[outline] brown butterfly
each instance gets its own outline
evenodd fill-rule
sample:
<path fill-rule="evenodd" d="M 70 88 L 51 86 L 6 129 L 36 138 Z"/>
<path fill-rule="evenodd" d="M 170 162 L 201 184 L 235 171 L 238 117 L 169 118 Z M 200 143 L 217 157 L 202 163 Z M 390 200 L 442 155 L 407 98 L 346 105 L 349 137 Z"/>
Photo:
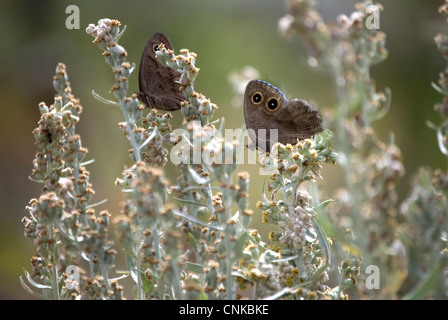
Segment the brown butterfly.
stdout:
<path fill-rule="evenodd" d="M 173 50 L 171 43 L 163 33 L 157 32 L 150 38 L 145 47 L 141 59 L 139 73 L 139 88 L 138 97 L 148 108 L 156 108 L 168 111 L 173 111 L 181 109 L 181 102 L 185 100 L 180 88 L 179 80 L 181 74 L 173 69 L 163 65 L 158 61 L 155 54 L 159 49 L 159 45 L 162 44 L 168 49 Z"/>
<path fill-rule="evenodd" d="M 288 100 L 280 90 L 265 81 L 257 80 L 252 80 L 247 84 L 244 97 L 244 111 L 246 126 L 250 137 L 254 145 L 259 149 L 266 152 L 271 150 L 272 146 L 277 142 L 284 144 L 293 144 L 297 143 L 297 139 L 303 139 L 308 138 L 322 131 L 322 121 L 317 110 L 313 109 L 308 103 L 302 100 Z"/>

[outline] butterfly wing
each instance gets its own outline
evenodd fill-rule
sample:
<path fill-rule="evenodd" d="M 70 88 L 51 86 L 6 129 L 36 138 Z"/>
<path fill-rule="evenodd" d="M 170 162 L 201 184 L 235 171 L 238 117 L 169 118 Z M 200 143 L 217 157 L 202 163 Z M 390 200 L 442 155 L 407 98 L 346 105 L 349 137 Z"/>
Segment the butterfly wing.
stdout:
<path fill-rule="evenodd" d="M 291 100 L 280 110 L 276 116 L 276 120 L 284 127 L 279 130 L 279 141 L 283 143 L 294 143 L 298 139 L 305 139 L 313 136 L 322 131 L 322 121 L 317 110 L 311 107 L 306 101 L 294 99 L 296 100 Z"/>
<path fill-rule="evenodd" d="M 251 139 L 258 148 L 268 152 L 276 142 L 296 144 L 297 139 L 304 139 L 314 135 L 322 130 L 322 121 L 317 111 L 310 106 L 303 100 L 293 100 L 289 101 L 280 90 L 266 82 L 258 80 L 252 80 L 246 87 L 244 107 L 246 125 Z M 261 95 L 258 98 L 257 94 Z"/>
<path fill-rule="evenodd" d="M 166 48 L 172 50 L 173 48 L 171 44 L 165 35 L 161 33 L 155 33 L 149 40 L 146 45 L 141 58 L 139 73 L 139 88 L 138 97 L 148 108 L 157 108 L 169 111 L 179 110 L 181 107 L 181 102 L 185 100 L 183 95 L 180 90 L 180 85 L 178 82 L 180 77 L 180 73 L 169 67 L 162 65 L 156 58 L 155 52 L 158 50 L 158 45 L 163 43 Z"/>
<path fill-rule="evenodd" d="M 275 100 L 279 108 L 288 102 L 283 93 L 275 87 L 264 81 L 258 80 L 252 80 L 247 84 L 244 97 L 244 110 L 246 126 L 248 133 L 254 146 L 264 151 L 268 151 L 276 141 L 276 133 L 279 131 L 271 131 L 271 129 L 278 129 L 278 123 L 276 123 L 275 118 L 276 110 L 272 110 L 268 108 L 269 102 Z"/>

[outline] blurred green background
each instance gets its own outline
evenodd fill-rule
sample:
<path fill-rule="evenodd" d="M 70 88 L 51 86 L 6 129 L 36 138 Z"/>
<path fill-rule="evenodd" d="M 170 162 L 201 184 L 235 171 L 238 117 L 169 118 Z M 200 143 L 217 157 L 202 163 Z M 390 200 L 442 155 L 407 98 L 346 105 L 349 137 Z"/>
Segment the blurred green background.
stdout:
<path fill-rule="evenodd" d="M 114 82 L 111 70 L 105 63 L 100 51 L 85 32 L 85 26 L 106 17 L 117 19 L 128 28 L 120 42 L 128 52 L 128 61 L 138 64 L 145 44 L 154 31 L 162 31 L 169 37 L 175 49 L 187 48 L 198 54 L 197 65 L 200 69 L 195 89 L 204 94 L 220 107 L 214 119 L 225 117 L 226 128 L 240 128 L 244 126 L 243 107 L 233 107 L 230 102 L 234 95 L 228 80 L 228 74 L 249 64 L 259 70 L 263 78 L 272 80 L 290 97 L 316 101 L 323 108 L 332 106 L 335 100 L 330 79 L 324 72 L 316 72 L 306 66 L 306 55 L 297 37 L 287 40 L 278 35 L 277 22 L 284 14 L 284 0 L 238 0 L 90 1 L 21 1 L 0 1 L 0 58 L 2 62 L 0 82 L 1 111 L 0 140 L 1 157 L 0 162 L 1 181 L 0 186 L 0 299 L 27 299 L 32 298 L 22 290 L 18 280 L 22 267 L 30 269 L 30 258 L 36 252 L 32 241 L 24 238 L 21 220 L 27 213 L 25 207 L 31 198 L 39 197 L 41 186 L 28 180 L 35 151 L 32 133 L 39 118 L 38 103 L 44 101 L 49 105 L 53 103 L 52 77 L 58 61 L 66 63 L 73 92 L 81 101 L 84 111 L 77 130 L 95 162 L 88 167 L 96 194 L 95 201 L 108 200 L 100 209 L 107 209 L 114 215 L 119 214 L 119 203 L 123 198 L 119 188 L 113 184 L 128 161 L 127 151 L 129 147 L 117 124 L 123 120 L 120 110 L 99 103 L 91 95 L 92 89 L 107 98 L 113 98 L 108 92 Z M 435 133 L 425 125 L 428 119 L 438 124 L 438 117 L 432 106 L 442 99 L 431 87 L 431 82 L 438 80 L 438 74 L 446 65 L 432 38 L 439 32 L 448 33 L 448 25 L 436 11 L 443 1 L 385 0 L 380 22 L 381 30 L 387 33 L 388 60 L 373 68 L 372 75 L 379 91 L 387 85 L 392 91 L 392 106 L 389 115 L 374 125 L 381 140 L 387 140 L 389 133 L 394 131 L 396 142 L 403 152 L 406 177 L 399 183 L 399 194 L 402 200 L 406 196 L 411 176 L 421 164 L 446 169 L 446 161 L 437 148 Z M 319 6 L 325 19 L 334 21 L 340 12 L 349 15 L 356 0 L 320 0 Z M 255 205 L 260 195 L 262 177 L 258 177 L 258 166 L 241 165 L 241 169 L 251 172 L 251 206 L 254 210 L 254 226 L 259 227 L 260 214 Z M 69 30 L 64 26 L 68 15 L 64 11 L 69 4 L 76 4 L 80 10 L 81 29 Z M 337 166 L 323 172 L 324 180 L 333 189 L 344 182 L 331 177 L 338 177 Z M 137 72 L 130 78 L 131 92 L 138 89 Z M 179 123 L 180 114 L 174 114 L 175 123 Z M 174 182 L 176 177 L 171 174 L 167 177 Z"/>

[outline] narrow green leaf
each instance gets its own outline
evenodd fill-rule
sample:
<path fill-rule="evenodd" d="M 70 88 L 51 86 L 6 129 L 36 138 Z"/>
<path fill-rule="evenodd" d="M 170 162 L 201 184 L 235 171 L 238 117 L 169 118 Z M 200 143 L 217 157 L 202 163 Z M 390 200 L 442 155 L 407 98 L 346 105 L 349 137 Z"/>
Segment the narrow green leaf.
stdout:
<path fill-rule="evenodd" d="M 279 298 L 286 294 L 294 294 L 296 290 L 297 286 L 296 288 L 285 288 L 270 296 L 264 298 L 263 300 L 274 300 Z M 303 286 L 305 284 L 302 284 L 299 286 Z"/>
<path fill-rule="evenodd" d="M 442 129 L 439 127 L 437 130 L 437 138 L 440 151 L 446 156 L 448 156 L 448 150 L 445 146 L 444 143 L 445 137 L 442 132 Z"/>
<path fill-rule="evenodd" d="M 434 89 L 438 92 L 443 95 L 445 95 L 445 94 L 442 88 L 435 83 L 433 82 L 431 82 L 431 85 L 433 88 Z"/>
<path fill-rule="evenodd" d="M 299 255 L 295 255 L 293 256 L 289 256 L 284 258 L 271 260 L 270 262 L 275 263 L 281 262 L 285 262 L 293 260 L 297 258 L 298 256 Z"/>
<path fill-rule="evenodd" d="M 186 270 L 199 274 L 205 273 L 204 272 L 204 267 L 202 265 L 195 263 L 190 262 L 186 262 L 185 266 Z"/>
<path fill-rule="evenodd" d="M 86 208 L 92 208 L 98 206 L 107 202 L 109 200 L 105 199 L 101 201 L 90 205 Z"/>
<path fill-rule="evenodd" d="M 423 168 L 421 168 L 420 171 L 420 180 L 422 187 L 426 188 L 424 189 L 428 188 L 432 189 L 433 188 L 432 184 L 431 179 L 427 171 Z"/>
<path fill-rule="evenodd" d="M 80 163 L 80 166 L 86 166 L 90 164 L 96 162 L 94 161 L 96 160 L 93 159 L 83 162 Z"/>
<path fill-rule="evenodd" d="M 120 107 L 120 104 L 114 101 L 109 100 L 103 97 L 98 94 L 93 90 L 92 89 L 92 94 L 95 99 L 105 104 L 112 105 L 119 107 Z"/>
<path fill-rule="evenodd" d="M 269 201 L 265 193 L 265 180 L 263 180 L 262 187 L 262 199 L 267 202 L 268 201 Z"/>
<path fill-rule="evenodd" d="M 205 184 L 210 182 L 210 179 L 206 178 L 203 177 L 198 174 L 193 168 L 189 167 L 188 169 L 191 175 L 196 182 L 196 183 L 201 184 Z"/>
<path fill-rule="evenodd" d="M 311 243 L 315 242 L 317 238 L 317 234 L 314 230 L 310 228 L 306 228 L 306 230 L 305 237 L 306 241 Z"/>
<path fill-rule="evenodd" d="M 28 176 L 29 180 L 34 181 L 32 182 L 43 183 L 45 182 L 43 180 L 39 180 L 32 178 L 34 177 Z"/>
<path fill-rule="evenodd" d="M 124 33 L 126 31 L 127 27 L 128 26 L 124 25 L 123 28 L 119 34 L 117 35 L 115 40 L 118 42 L 118 41 Z"/>
<path fill-rule="evenodd" d="M 183 213 L 178 210 L 172 210 L 173 214 L 174 214 L 192 222 L 208 227 L 208 228 L 217 230 L 221 231 L 224 229 L 221 227 L 210 225 L 208 223 L 195 218 Z M 182 200 L 181 198 L 180 200 Z"/>
<path fill-rule="evenodd" d="M 316 230 L 317 236 L 319 240 L 319 244 L 320 244 L 323 250 L 325 263 L 318 268 L 315 272 L 309 279 L 309 281 L 312 281 L 316 279 L 327 269 L 330 264 L 330 249 L 331 251 L 330 245 L 327 239 L 327 237 L 324 231 L 319 224 L 316 219 L 313 219 L 313 224 Z"/>
<path fill-rule="evenodd" d="M 189 243 L 194 251 L 197 251 L 197 242 L 193 235 L 190 233 L 188 233 L 188 237 Z"/>
<path fill-rule="evenodd" d="M 380 108 L 375 116 L 376 121 L 377 120 L 379 120 L 382 118 L 387 114 L 390 109 L 391 103 L 391 92 L 390 88 L 386 87 L 384 90 L 385 96 L 386 96 L 386 100 L 384 105 L 381 109 Z"/>
<path fill-rule="evenodd" d="M 158 131 L 157 127 L 154 127 L 154 128 L 150 135 L 149 136 L 139 147 L 140 150 L 150 142 L 156 135 Z"/>
<path fill-rule="evenodd" d="M 247 232 L 242 232 L 240 236 L 236 242 L 234 248 L 235 257 L 236 259 L 240 259 L 243 252 L 246 241 L 248 235 Z"/>
<path fill-rule="evenodd" d="M 437 130 L 438 128 L 438 126 L 432 122 L 428 120 L 426 121 L 426 125 L 430 128 L 434 130 Z"/>
<path fill-rule="evenodd" d="M 207 297 L 202 287 L 201 286 L 201 291 L 200 293 L 199 300 L 207 300 Z"/>
<path fill-rule="evenodd" d="M 26 276 L 28 282 L 35 287 L 41 289 L 52 289 L 52 287 L 48 285 L 46 285 L 40 284 L 34 281 L 31 277 L 29 273 L 25 270 L 23 270 Z"/>
<path fill-rule="evenodd" d="M 426 298 L 430 292 L 435 289 L 440 278 L 440 275 L 442 271 L 441 267 L 441 263 L 437 263 L 433 269 L 422 279 L 418 285 L 407 294 L 403 298 L 403 300 L 418 300 Z"/>
<path fill-rule="evenodd" d="M 231 272 L 232 276 L 239 277 L 247 281 L 252 282 L 252 280 L 251 280 L 247 277 L 248 276 L 238 271 L 233 271 Z"/>
<path fill-rule="evenodd" d="M 206 204 L 193 201 L 179 198 L 175 197 L 173 197 L 174 199 L 183 203 L 190 204 L 188 205 L 200 206 L 207 207 L 207 205 Z"/>
<path fill-rule="evenodd" d="M 331 199 L 327 199 L 329 200 L 326 200 L 319 204 L 315 207 L 313 209 L 318 212 L 323 209 L 335 200 Z"/>
<path fill-rule="evenodd" d="M 132 63 L 132 65 L 129 71 L 129 72 L 131 75 L 136 68 L 136 64 L 134 63 Z"/>
<path fill-rule="evenodd" d="M 21 275 L 19 278 L 21 285 L 25 291 L 32 295 L 41 299 L 43 298 L 43 295 L 37 293 L 30 289 L 23 279 Z"/>

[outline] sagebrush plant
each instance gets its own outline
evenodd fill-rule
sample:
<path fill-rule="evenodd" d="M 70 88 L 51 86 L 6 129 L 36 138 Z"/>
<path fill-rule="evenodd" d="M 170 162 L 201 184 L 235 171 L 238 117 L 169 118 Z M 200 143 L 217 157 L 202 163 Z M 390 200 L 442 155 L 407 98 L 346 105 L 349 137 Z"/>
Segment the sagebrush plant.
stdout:
<path fill-rule="evenodd" d="M 390 105 L 390 89 L 377 93 L 374 80 L 370 76 L 370 68 L 387 57 L 387 50 L 385 46 L 386 33 L 374 28 L 366 28 L 368 16 L 367 8 L 374 4 L 370 0 L 355 5 L 355 10 L 348 18 L 345 14 L 338 16 L 336 23 L 325 22 L 316 8 L 316 0 L 292 0 L 287 2 L 287 15 L 279 21 L 279 30 L 283 35 L 299 34 L 309 54 L 309 66 L 322 68 L 329 72 L 333 80 L 337 100 L 334 108 L 325 113 L 326 125 L 335 132 L 334 148 L 339 152 L 338 163 L 343 169 L 345 174 L 345 183 L 334 195 L 334 204 L 329 208 L 330 214 L 326 217 L 329 235 L 343 244 L 333 250 L 336 260 L 354 259 L 364 263 L 364 267 L 370 265 L 378 265 L 382 277 L 392 274 L 389 264 L 391 259 L 398 258 L 399 252 L 393 252 L 398 240 L 396 231 L 400 221 L 396 210 L 397 200 L 395 184 L 404 173 L 400 151 L 393 141 L 393 136 L 388 143 L 380 142 L 371 126 L 373 122 L 378 120 L 385 115 Z M 365 274 L 361 272 L 356 296 L 385 297 L 393 297 L 404 278 L 381 280 L 383 287 L 379 290 L 366 290 L 362 279 Z M 376 4 L 379 11 L 383 9 L 380 4 Z M 399 281 L 392 286 L 390 281 Z M 387 250 L 390 254 L 385 256 Z"/>
<path fill-rule="evenodd" d="M 160 62 L 180 72 L 181 89 L 185 97 L 180 113 L 184 119 L 182 127 L 172 130 L 170 123 L 171 114 L 145 109 L 134 93 L 128 98 L 129 78 L 136 67 L 126 60 L 127 52 L 118 42 L 123 33 L 117 20 L 103 19 L 96 25 L 91 24 L 85 31 L 93 36 L 115 76 L 116 82 L 110 90 L 116 100 L 109 100 L 92 91 L 93 96 L 103 102 L 121 109 L 125 121 L 119 124 L 131 146 L 129 153 L 132 162 L 115 183 L 122 188 L 125 198 L 121 205 L 122 215 L 114 219 L 118 241 L 125 252 L 129 275 L 135 283 L 135 297 L 139 299 L 236 299 L 240 297 L 263 298 L 278 297 L 318 299 L 324 297 L 347 298 L 340 289 L 332 291 L 324 285 L 329 265 L 330 245 L 315 217 L 315 209 L 323 210 L 328 201 L 315 207 L 304 192 L 297 189 L 305 181 L 318 178 L 322 162 L 335 162 L 335 154 L 329 146 L 330 132 L 326 131 L 314 139 L 309 139 L 296 145 L 278 146 L 278 157 L 268 190 L 272 191 L 272 202 L 278 211 L 264 210 L 263 218 L 265 222 L 280 226 L 281 232 L 272 235 L 272 245 L 262 241 L 258 231 L 249 228 L 253 213 L 248 207 L 249 176 L 247 172 L 238 172 L 237 158 L 243 142 L 241 132 L 229 140 L 223 138 L 224 129 L 223 118 L 218 129 L 212 119 L 216 105 L 194 89 L 194 82 L 199 70 L 195 65 L 196 54 L 184 49 L 178 55 L 162 46 L 156 55 Z M 97 218 L 89 201 L 93 193 L 83 159 L 87 151 L 80 147 L 80 139 L 77 135 L 77 154 L 63 145 L 71 141 L 81 108 L 70 110 L 80 103 L 64 100 L 69 89 L 65 67 L 60 63 L 55 80 L 58 104 L 49 108 L 41 107 L 42 118 L 36 131 L 39 151 L 36 156 L 35 180 L 51 183 L 41 198 L 30 202 L 30 218 L 24 218 L 27 236 L 33 238 L 38 247 L 38 254 L 33 261 L 33 274 L 27 274 L 29 284 L 42 291 L 45 299 L 71 298 L 121 299 L 123 289 L 116 279 L 109 278 L 116 252 L 115 245 L 106 238 L 110 214 L 103 210 Z M 181 161 L 177 163 L 178 179 L 172 186 L 163 176 L 169 152 L 165 145 L 172 145 L 171 157 L 197 161 Z M 83 272 L 78 279 L 64 273 L 67 266 L 80 266 L 83 259 L 89 262 L 90 272 Z M 56 122 L 61 128 L 57 131 L 44 122 L 54 114 L 72 122 Z M 208 150 L 209 159 L 196 156 Z M 76 209 L 78 204 L 72 201 L 83 199 L 81 209 Z M 49 234 L 51 238 L 46 242 L 41 238 Z M 62 155 L 58 158 L 52 155 L 61 151 Z M 284 198 L 273 201 L 281 193 Z M 29 292 L 33 291 L 22 281 Z M 257 207 L 266 205 L 261 201 Z"/>
<path fill-rule="evenodd" d="M 447 217 L 448 207 L 448 175 L 446 170 L 437 169 L 433 170 L 422 166 L 416 176 L 408 197 L 401 205 L 401 212 L 406 215 L 408 224 L 405 230 L 404 236 L 409 259 L 408 274 L 402 290 L 406 299 L 420 299 L 427 298 L 448 299 L 448 280 L 447 276 L 448 264 L 448 221 Z M 435 130 L 440 151 L 448 159 L 448 150 L 447 146 L 448 136 L 448 65 L 439 75 L 438 84 L 433 83 L 433 88 L 443 95 L 443 100 L 435 105 L 434 109 L 440 114 L 442 121 L 439 125 L 428 123 Z M 448 35 L 438 34 L 435 38 L 436 45 L 448 63 Z M 448 1 L 439 7 L 439 12 L 448 20 Z"/>
<path fill-rule="evenodd" d="M 113 218 L 117 235 L 108 234 L 110 215 L 107 210 L 96 212 L 95 207 L 104 203 L 92 203 L 93 188 L 89 182 L 87 152 L 75 130 L 83 109 L 72 94 L 65 66 L 59 63 L 53 83 L 57 93 L 53 105 L 39 104 L 41 118 L 34 132 L 37 150 L 31 179 L 44 185 L 39 199 L 32 199 L 27 207 L 30 216 L 23 218 L 25 236 L 33 239 L 38 253 L 31 259 L 32 269 L 21 282 L 27 291 L 45 299 L 240 299 L 328 299 L 445 297 L 447 281 L 443 275 L 446 268 L 446 174 L 438 170 L 433 174 L 424 171 L 400 211 L 395 186 L 404 171 L 399 148 L 394 144 L 393 135 L 386 144 L 378 139 L 371 125 L 385 115 L 390 105 L 390 89 L 377 93 L 369 68 L 387 57 L 384 32 L 365 27 L 371 0 L 358 4 L 350 17 L 340 15 L 335 23 L 324 22 L 313 0 L 287 0 L 287 15 L 279 20 L 279 30 L 284 35 L 299 34 L 309 52 L 309 66 L 327 69 L 334 80 L 337 100 L 334 108 L 323 114 L 327 129 L 313 138 L 300 141 L 293 145 L 276 144 L 270 154 L 260 156 L 260 166 L 271 172 L 262 188 L 260 198 L 253 210 L 249 207 L 249 173 L 238 171 L 238 160 L 244 150 L 244 133 L 240 131 L 230 139 L 224 138 L 224 119 L 212 119 L 217 106 L 202 94 L 195 91 L 195 80 L 199 73 L 195 53 L 183 48 L 178 54 L 161 46 L 156 55 L 159 62 L 180 72 L 180 88 L 185 98 L 180 111 L 173 114 L 147 109 L 138 101 L 136 93 L 129 93 L 131 76 L 136 68 L 126 60 L 127 52 L 118 42 L 125 31 L 118 20 L 102 19 L 85 29 L 101 50 L 115 77 L 115 83 L 110 91 L 115 99 L 107 99 L 92 91 L 93 97 L 122 111 L 125 120 L 118 125 L 130 143 L 130 162 L 115 183 L 124 193 L 120 216 Z M 328 201 L 315 181 L 325 181 L 320 172 L 324 163 L 343 167 L 346 182 Z M 436 87 L 445 97 L 436 108 L 445 120 L 436 127 L 441 151 L 446 154 L 446 71 Z M 368 286 L 361 266 L 376 265 L 381 272 L 381 289 L 372 289 Z M 242 75 L 231 74 L 234 87 L 241 92 L 250 77 L 258 77 L 255 69 L 245 68 Z M 115 256 L 125 253 L 128 270 L 120 277 L 113 278 Z M 272 226 L 268 239 L 262 239 L 258 231 L 249 225 L 255 217 Z M 176 164 L 177 179 L 173 184 L 165 179 L 165 165 L 170 160 Z M 134 282 L 133 297 L 124 297 L 120 279 L 129 276 Z M 446 36 L 439 35 L 435 40 L 446 57 Z M 171 128 L 172 116 L 183 117 L 181 128 Z M 436 182 L 434 188 L 430 182 L 431 176 Z M 448 12 L 446 4 L 440 12 Z"/>
<path fill-rule="evenodd" d="M 381 4 L 366 0 L 354 6 L 355 10 L 350 16 L 340 15 L 335 23 L 325 22 L 317 9 L 316 0 L 290 0 L 286 2 L 287 15 L 279 20 L 279 32 L 285 36 L 299 35 L 309 55 L 308 62 L 311 67 L 324 69 L 332 76 L 337 99 L 334 107 L 325 113 L 326 125 L 335 132 L 334 148 L 339 152 L 338 163 L 345 171 L 345 185 L 334 193 L 334 202 L 322 219 L 325 223 L 325 229 L 335 241 L 333 253 L 336 262 L 349 258 L 362 264 L 358 278 L 358 285 L 349 293 L 352 298 L 392 299 L 401 298 L 446 298 L 446 214 L 447 210 L 445 176 L 439 169 L 434 174 L 432 187 L 430 174 L 421 168 L 420 180 L 414 186 L 409 198 L 400 205 L 396 191 L 396 184 L 405 173 L 400 149 L 395 145 L 392 132 L 388 142 L 380 141 L 372 127 L 373 123 L 386 115 L 391 103 L 391 90 L 387 88 L 377 92 L 374 80 L 370 76 L 370 68 L 387 58 L 388 53 L 385 45 L 386 37 L 385 33 L 375 28 L 367 27 L 370 22 L 373 7 L 379 13 L 384 10 Z M 378 288 L 369 289 L 366 285 L 370 273 L 363 272 L 369 266 L 377 266 L 381 277 Z M 446 156 L 446 122 L 437 127 L 439 146 Z M 436 41 L 441 51 L 446 55 L 446 36 L 438 35 Z M 434 86 L 446 97 L 445 73 L 441 73 L 440 86 Z M 435 107 L 445 120 L 445 98 L 444 103 Z M 447 4 L 439 10 L 446 15 Z"/>
<path fill-rule="evenodd" d="M 91 201 L 94 191 L 89 181 L 89 172 L 86 168 L 87 162 L 83 162 L 88 150 L 82 146 L 80 137 L 75 131 L 76 125 L 82 112 L 82 107 L 72 93 L 65 66 L 61 62 L 57 67 L 53 83 L 54 87 L 57 92 L 54 103 L 49 107 L 44 103 L 38 104 L 41 115 L 37 128 L 33 132 L 38 150 L 33 163 L 32 180 L 42 184 L 42 195 L 37 199 L 32 199 L 27 207 L 30 216 L 21 219 L 25 226 L 25 236 L 32 239 L 37 248 L 37 254 L 31 258 L 32 273 L 25 272 L 26 278 L 31 285 L 41 290 L 41 293 L 35 293 L 25 282 L 21 277 L 21 282 L 27 291 L 47 299 L 79 299 L 82 294 L 96 298 L 122 298 L 122 289 L 115 279 L 109 279 L 109 271 L 113 265 L 116 252 L 108 236 L 108 229 L 110 214 L 106 211 L 96 212 Z M 66 272 L 68 266 L 80 264 L 80 260 L 87 260 L 89 270 L 81 273 L 76 283 Z"/>

